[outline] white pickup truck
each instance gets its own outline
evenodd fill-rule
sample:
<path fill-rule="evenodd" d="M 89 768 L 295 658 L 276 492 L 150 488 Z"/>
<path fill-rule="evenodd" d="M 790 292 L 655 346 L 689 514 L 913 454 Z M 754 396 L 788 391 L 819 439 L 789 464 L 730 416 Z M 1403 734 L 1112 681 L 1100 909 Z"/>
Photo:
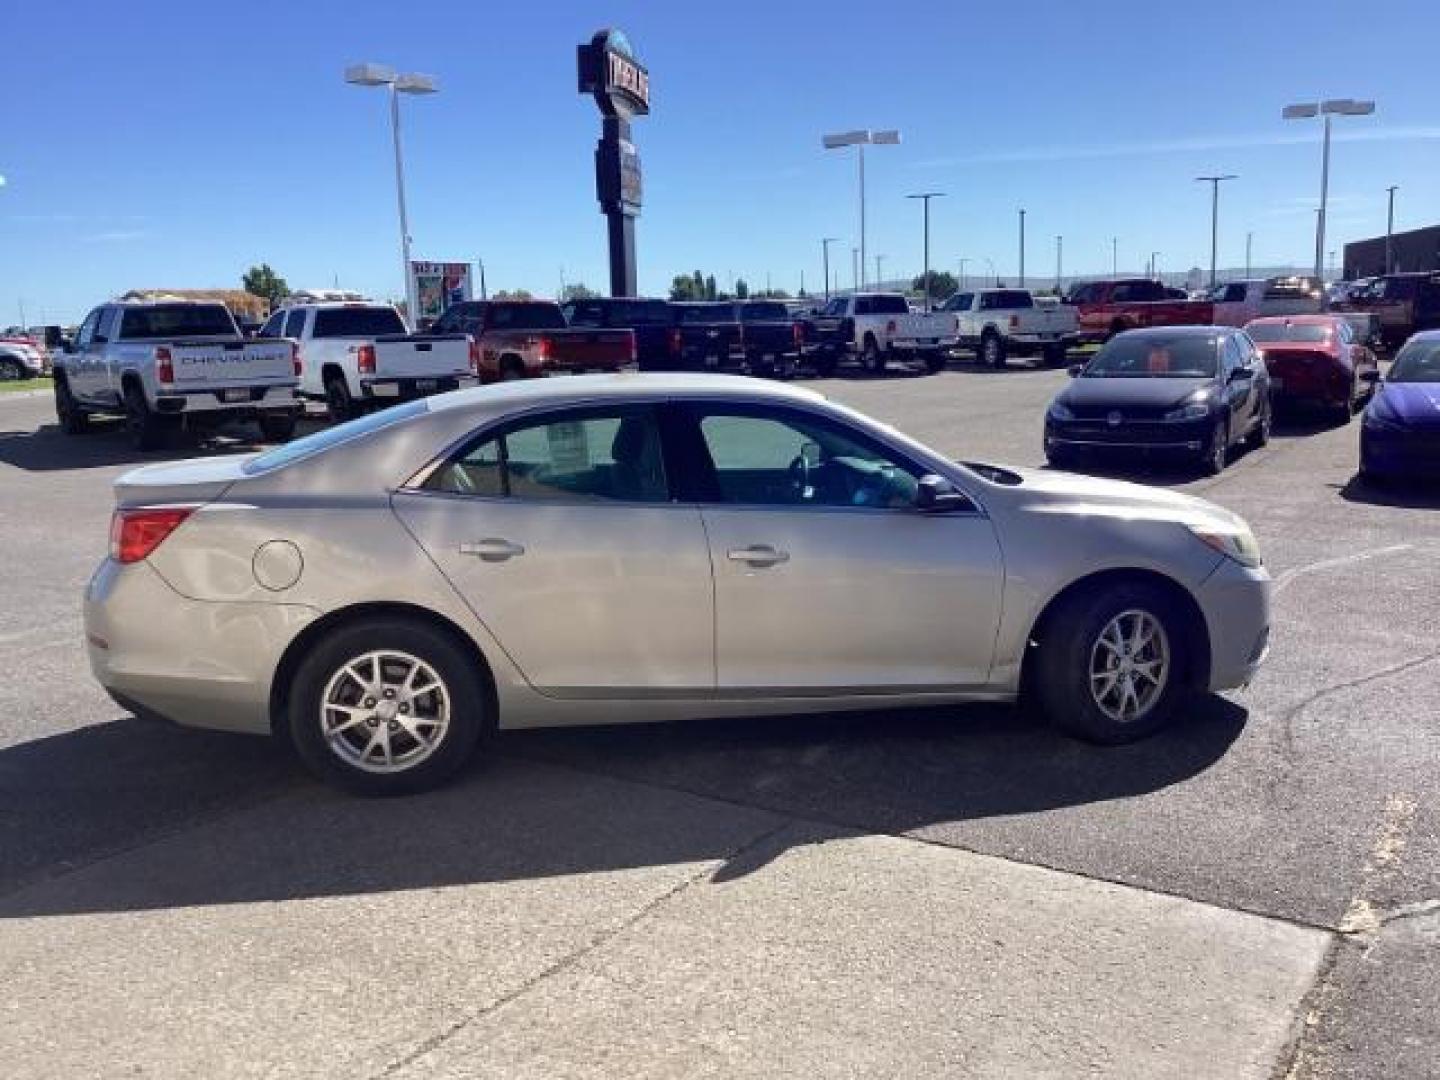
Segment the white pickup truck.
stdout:
<path fill-rule="evenodd" d="M 86 430 L 92 415 L 123 414 L 133 442 L 139 449 L 154 449 L 179 427 L 216 427 L 231 419 L 255 419 L 269 441 L 286 441 L 293 433 L 301 404 L 296 395 L 298 368 L 295 346 L 285 340 L 244 339 L 227 307 L 217 302 L 157 300 L 100 304 L 87 315 L 72 341 L 64 342 L 55 365 L 54 391 L 57 415 L 63 432 L 76 435 Z"/>
<path fill-rule="evenodd" d="M 1294 276 L 1263 279 L 1248 279 L 1221 284 L 1214 287 L 1208 297 L 1213 305 L 1213 324 L 1222 326 L 1243 327 L 1255 318 L 1319 313 L 1321 309 L 1324 293 L 1321 283 L 1310 277 Z"/>
<path fill-rule="evenodd" d="M 367 301 L 292 304 L 275 312 L 260 330 L 261 337 L 282 336 L 297 342 L 301 364 L 300 392 L 304 397 L 325 400 L 331 419 L 341 421 L 352 418 L 366 407 L 384 406 L 405 400 L 476 384 L 479 355 L 470 336 L 462 333 L 410 334 L 398 311 L 392 305 Z"/>
<path fill-rule="evenodd" d="M 1047 364 L 1057 366 L 1064 363 L 1068 349 L 1079 342 L 1078 315 L 1073 307 L 1038 300 L 1026 289 L 994 288 L 959 292 L 947 299 L 941 310 L 954 316 L 959 347 L 974 349 L 979 362 L 996 367 L 1004 367 L 1008 355 L 1042 356 Z"/>
<path fill-rule="evenodd" d="M 947 350 L 955 344 L 955 318 L 949 315 L 912 313 L 904 296 L 898 293 L 858 293 L 832 299 L 805 327 L 806 347 L 819 374 L 830 375 L 845 356 L 857 356 L 866 372 L 876 375 L 882 374 L 891 358 L 917 358 L 923 361 L 927 371 L 934 373 L 944 368 Z"/>

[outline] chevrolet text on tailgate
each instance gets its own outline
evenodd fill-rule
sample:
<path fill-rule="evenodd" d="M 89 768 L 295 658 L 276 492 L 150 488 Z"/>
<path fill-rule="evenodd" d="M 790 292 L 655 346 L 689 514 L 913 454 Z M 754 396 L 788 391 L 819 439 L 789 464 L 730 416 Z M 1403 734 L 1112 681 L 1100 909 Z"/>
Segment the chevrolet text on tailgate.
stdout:
<path fill-rule="evenodd" d="M 261 329 L 262 336 L 284 336 L 298 342 L 301 361 L 301 395 L 324 400 L 333 420 L 348 420 L 363 410 L 474 384 L 478 360 L 472 343 L 464 333 L 410 334 L 398 311 L 391 305 L 366 300 L 293 304 L 275 312 Z"/>
<path fill-rule="evenodd" d="M 106 303 L 89 312 L 72 341 L 65 341 L 55 368 L 55 403 L 60 425 L 68 435 L 84 432 L 92 414 L 122 414 L 136 447 L 154 449 L 179 427 L 214 427 L 231 419 L 256 419 L 266 439 L 279 442 L 292 437 L 300 405 L 296 392 L 300 364 L 294 344 L 285 340 L 243 338 L 226 306 L 211 301 L 151 301 Z"/>

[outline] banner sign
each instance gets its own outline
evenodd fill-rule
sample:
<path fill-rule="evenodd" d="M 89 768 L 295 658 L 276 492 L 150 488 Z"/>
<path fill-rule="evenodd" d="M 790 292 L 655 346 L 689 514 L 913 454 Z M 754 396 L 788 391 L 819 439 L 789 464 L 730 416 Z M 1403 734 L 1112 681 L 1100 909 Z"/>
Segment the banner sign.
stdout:
<path fill-rule="evenodd" d="M 452 304 L 472 298 L 471 265 L 465 262 L 411 261 L 412 294 L 416 297 L 417 320 L 436 320 Z"/>

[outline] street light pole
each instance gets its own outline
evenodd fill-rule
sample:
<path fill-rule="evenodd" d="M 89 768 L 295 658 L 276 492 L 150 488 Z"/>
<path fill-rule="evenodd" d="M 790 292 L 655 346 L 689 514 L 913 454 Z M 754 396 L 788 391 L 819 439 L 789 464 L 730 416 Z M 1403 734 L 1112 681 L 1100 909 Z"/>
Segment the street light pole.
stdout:
<path fill-rule="evenodd" d="M 1056 239 L 1056 269 L 1055 290 L 1057 295 L 1061 293 L 1063 258 L 1063 236 L 1057 234 Z"/>
<path fill-rule="evenodd" d="M 941 192 L 926 192 L 906 195 L 910 199 L 918 199 L 923 201 L 923 244 L 924 258 L 923 277 L 926 311 L 932 311 L 932 284 L 930 274 L 930 253 L 929 208 L 931 199 L 937 197 L 944 197 L 945 193 Z"/>
<path fill-rule="evenodd" d="M 858 255 L 858 248 L 852 246 L 852 272 L 853 286 L 852 291 L 857 292 L 860 290 L 860 265 Z"/>
<path fill-rule="evenodd" d="M 869 129 L 862 129 L 828 135 L 821 138 L 824 149 L 834 149 L 852 146 L 857 147 L 857 159 L 859 198 L 859 259 L 862 269 L 865 263 L 866 247 L 866 210 L 864 149 L 866 145 L 898 145 L 901 140 L 899 130 L 873 131 Z"/>
<path fill-rule="evenodd" d="M 1217 275 L 1218 217 L 1218 191 L 1220 183 L 1237 178 L 1235 174 L 1218 175 L 1197 177 L 1195 182 L 1209 182 L 1212 187 L 1212 193 L 1210 279 L 1209 283 L 1212 288 L 1216 285 Z"/>
<path fill-rule="evenodd" d="M 1019 287 L 1023 289 L 1026 285 L 1025 262 L 1025 224 L 1026 210 L 1022 208 L 1018 210 L 1019 218 Z"/>
<path fill-rule="evenodd" d="M 885 256 L 881 253 L 874 256 L 876 271 L 874 286 L 878 289 L 882 286 L 883 278 L 883 274 L 882 267 Z"/>
<path fill-rule="evenodd" d="M 830 276 L 828 250 L 829 244 L 837 241 L 838 238 L 828 237 L 821 238 L 822 248 L 822 254 L 824 269 L 824 295 L 827 302 L 830 298 Z"/>
<path fill-rule="evenodd" d="M 1387 226 L 1385 250 L 1385 270 L 1387 274 L 1394 273 L 1393 240 L 1394 210 L 1395 193 L 1398 188 L 1395 184 L 1387 187 L 1388 197 Z"/>
<path fill-rule="evenodd" d="M 1325 238 L 1328 206 L 1328 185 L 1332 116 L 1337 115 L 1359 116 L 1372 114 L 1375 110 L 1375 101 L 1357 101 L 1349 98 L 1294 104 L 1285 107 L 1282 111 L 1282 119 L 1314 119 L 1317 115 L 1323 117 L 1321 200 L 1317 213 L 1314 271 L 1315 279 L 1323 279 L 1324 269 Z"/>
<path fill-rule="evenodd" d="M 966 273 L 966 266 L 971 259 L 968 257 L 961 257 L 957 259 L 959 274 L 959 286 L 962 291 L 966 288 L 968 281 Z"/>
<path fill-rule="evenodd" d="M 1247 230 L 1246 239 L 1246 278 L 1249 279 L 1252 275 L 1252 254 L 1253 232 Z"/>
<path fill-rule="evenodd" d="M 428 94 L 438 90 L 434 77 L 420 74 L 398 74 L 392 69 L 381 65 L 365 63 L 349 66 L 345 71 L 345 80 L 352 85 L 369 86 L 385 85 L 388 90 L 395 166 L 398 212 L 401 236 L 402 278 L 405 287 L 407 311 L 412 327 L 418 322 L 418 313 L 411 273 L 411 242 L 405 196 L 399 103 L 399 93 Z"/>
<path fill-rule="evenodd" d="M 1118 237 L 1112 237 L 1112 280 L 1118 277 Z"/>

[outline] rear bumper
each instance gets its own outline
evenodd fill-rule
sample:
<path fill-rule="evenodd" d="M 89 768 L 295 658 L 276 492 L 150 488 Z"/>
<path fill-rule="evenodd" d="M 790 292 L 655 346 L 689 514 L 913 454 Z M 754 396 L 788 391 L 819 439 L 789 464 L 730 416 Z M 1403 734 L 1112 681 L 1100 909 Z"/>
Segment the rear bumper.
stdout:
<path fill-rule="evenodd" d="M 473 376 L 446 375 L 446 376 L 382 377 L 365 378 L 360 380 L 362 396 L 367 399 L 392 400 L 408 400 L 476 385 L 480 381 Z"/>
<path fill-rule="evenodd" d="M 1263 568 L 1249 569 L 1228 558 L 1224 558 L 1194 594 L 1205 618 L 1209 634 L 1211 658 L 1208 688 L 1211 692 L 1243 687 L 1250 682 L 1268 654 L 1269 644 L 1272 584 L 1269 573 Z"/>
<path fill-rule="evenodd" d="M 123 565 L 107 558 L 94 573 L 85 591 L 84 623 L 91 670 L 101 685 L 115 699 L 181 725 L 227 731 L 266 734 L 271 731 L 269 705 L 273 674 L 286 647 L 319 612 L 303 605 L 200 602 L 175 592 L 147 562 Z"/>
<path fill-rule="evenodd" d="M 155 412 L 167 415 L 186 415 L 200 413 L 223 414 L 250 414 L 298 411 L 302 406 L 294 384 L 275 386 L 231 387 L 209 390 L 163 391 L 156 394 Z"/>

